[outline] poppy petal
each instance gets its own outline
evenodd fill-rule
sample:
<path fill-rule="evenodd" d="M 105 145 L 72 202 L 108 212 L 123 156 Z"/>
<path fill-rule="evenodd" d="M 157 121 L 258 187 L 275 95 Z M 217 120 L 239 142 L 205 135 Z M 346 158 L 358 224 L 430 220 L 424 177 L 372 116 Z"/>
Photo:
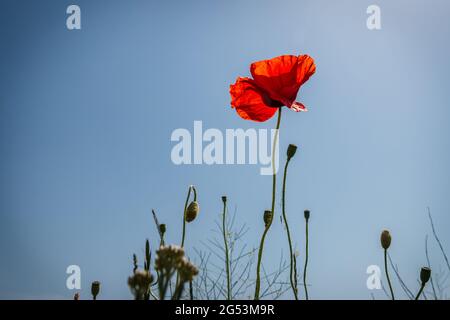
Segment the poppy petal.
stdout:
<path fill-rule="evenodd" d="M 261 122 L 268 120 L 274 115 L 277 110 L 277 106 L 270 105 L 273 103 L 264 91 L 257 87 L 255 81 L 249 78 L 243 78 L 239 77 L 234 85 L 230 85 L 231 105 L 243 119 Z"/>
<path fill-rule="evenodd" d="M 256 62 L 251 65 L 251 73 L 257 85 L 267 91 L 271 98 L 280 102 L 289 107 L 294 102 L 301 84 L 304 84 L 315 71 L 315 66 L 314 61 L 310 56 L 306 55 L 295 56 L 291 55 L 284 55 L 272 59 Z"/>
<path fill-rule="evenodd" d="M 297 102 L 295 102 L 291 105 L 289 106 L 289 110 L 290 109 L 297 112 L 307 112 L 308 110 L 305 105 L 302 104 L 302 103 L 295 101 Z"/>

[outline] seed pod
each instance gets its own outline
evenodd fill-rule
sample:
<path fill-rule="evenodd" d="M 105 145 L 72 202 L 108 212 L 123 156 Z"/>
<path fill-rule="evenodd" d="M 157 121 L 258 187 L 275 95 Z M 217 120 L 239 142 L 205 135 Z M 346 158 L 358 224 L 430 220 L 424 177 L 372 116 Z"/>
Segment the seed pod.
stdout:
<path fill-rule="evenodd" d="M 166 224 L 160 224 L 159 227 L 159 229 L 161 233 L 162 234 L 164 235 L 166 231 Z"/>
<path fill-rule="evenodd" d="M 423 285 L 424 284 L 428 282 L 431 276 L 431 269 L 427 267 L 423 267 L 421 270 L 420 274 L 420 278 Z"/>
<path fill-rule="evenodd" d="M 310 216 L 310 211 L 308 210 L 304 210 L 304 214 L 305 220 L 309 220 Z"/>
<path fill-rule="evenodd" d="M 287 151 L 287 157 L 289 161 L 295 154 L 297 149 L 297 146 L 293 144 L 289 144 Z"/>
<path fill-rule="evenodd" d="M 222 196 L 222 201 L 225 202 L 227 201 L 227 197 L 226 196 Z"/>
<path fill-rule="evenodd" d="M 98 281 L 94 281 L 93 283 L 92 281 L 91 289 L 91 293 L 93 297 L 94 300 L 96 300 L 98 293 L 99 295 L 100 289 L 100 282 Z"/>
<path fill-rule="evenodd" d="M 264 222 L 266 227 L 270 224 L 273 218 L 273 215 L 271 211 L 270 210 L 266 210 L 265 212 L 264 210 L 264 217 L 263 215 Z"/>
<path fill-rule="evenodd" d="M 296 151 L 297 153 L 297 146 L 294 144 L 290 144 L 288 147 L 287 153 L 288 159 L 288 160 L 292 160 L 291 159 L 295 154 Z"/>
<path fill-rule="evenodd" d="M 391 241 L 391 236 L 388 230 L 384 230 L 381 234 L 380 241 L 381 239 L 381 246 L 386 250 L 390 247 Z"/>
<path fill-rule="evenodd" d="M 186 211 L 186 215 L 185 218 L 188 223 L 193 221 L 197 216 L 199 212 L 199 206 L 197 202 L 195 201 L 194 201 L 190 203 Z"/>

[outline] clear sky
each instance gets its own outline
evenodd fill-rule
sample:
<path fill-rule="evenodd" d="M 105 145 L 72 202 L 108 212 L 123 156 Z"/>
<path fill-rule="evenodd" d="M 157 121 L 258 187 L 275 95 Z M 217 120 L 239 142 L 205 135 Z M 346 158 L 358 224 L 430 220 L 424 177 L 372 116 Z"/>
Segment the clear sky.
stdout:
<path fill-rule="evenodd" d="M 229 85 L 239 76 L 249 76 L 249 63 L 283 54 L 309 54 L 316 60 L 317 72 L 300 91 L 299 99 L 309 107 L 310 113 L 284 112 L 281 127 L 281 158 L 290 142 L 300 147 L 290 165 L 287 188 L 287 211 L 302 267 L 304 255 L 303 209 L 311 209 L 309 282 L 311 298 L 368 299 L 371 292 L 366 287 L 366 267 L 383 263 L 378 234 L 387 227 L 394 236 L 391 253 L 408 284 L 415 290 L 420 267 L 426 264 L 423 241 L 430 232 L 426 209 L 429 205 L 444 246 L 450 251 L 450 169 L 449 87 L 450 81 L 449 2 L 445 0 L 317 1 L 232 0 L 198 1 L 46 1 L 2 0 L 0 10 L 0 298 L 70 298 L 74 293 L 66 288 L 66 267 L 76 263 L 82 270 L 82 298 L 88 298 L 90 281 L 102 281 L 102 298 L 132 298 L 125 281 L 131 272 L 131 255 L 135 252 L 142 256 L 145 238 L 151 238 L 153 248 L 158 243 L 150 212 L 153 207 L 168 226 L 167 243 L 180 243 L 182 212 L 188 184 L 197 185 L 201 210 L 198 220 L 188 226 L 187 251 L 191 253 L 210 237 L 221 212 L 221 195 L 229 196 L 230 211 L 236 209 L 238 222 L 251 228 L 244 241 L 251 247 L 257 247 L 263 229 L 262 212 L 271 206 L 271 176 L 261 176 L 257 165 L 174 165 L 170 159 L 172 131 L 179 128 L 193 129 L 194 120 L 202 120 L 204 128 L 274 128 L 275 118 L 265 123 L 245 122 L 230 108 Z M 278 203 L 275 221 L 268 235 L 263 265 L 274 270 L 283 251 L 286 256 L 288 249 Z M 82 30 L 66 30 L 66 7 L 73 2 L 81 7 Z M 381 7 L 382 30 L 371 31 L 366 28 L 367 7 L 375 3 Z M 445 266 L 434 241 L 429 240 L 433 267 L 436 271 Z M 385 298 L 383 292 L 373 291 L 376 298 Z"/>

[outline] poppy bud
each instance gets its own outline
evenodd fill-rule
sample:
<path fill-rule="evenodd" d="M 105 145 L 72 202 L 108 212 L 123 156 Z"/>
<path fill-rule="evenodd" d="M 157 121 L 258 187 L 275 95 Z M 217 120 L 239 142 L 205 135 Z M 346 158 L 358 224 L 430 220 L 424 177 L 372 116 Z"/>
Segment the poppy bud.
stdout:
<path fill-rule="evenodd" d="M 266 227 L 271 223 L 273 216 L 272 212 L 270 210 L 266 210 L 265 212 L 264 210 L 264 217 L 263 215 L 264 222 Z"/>
<path fill-rule="evenodd" d="M 295 154 L 297 149 L 297 146 L 293 144 L 289 144 L 287 151 L 287 157 L 289 161 Z"/>
<path fill-rule="evenodd" d="M 431 276 L 431 269 L 427 267 L 423 267 L 421 270 L 420 274 L 420 278 L 423 285 L 424 284 L 428 282 Z"/>
<path fill-rule="evenodd" d="M 305 220 L 309 220 L 310 216 L 310 211 L 308 210 L 304 210 L 304 214 Z"/>
<path fill-rule="evenodd" d="M 382 247 L 386 250 L 390 247 L 391 241 L 391 236 L 388 230 L 384 230 L 381 234 L 381 239 L 380 237 Z"/>
<path fill-rule="evenodd" d="M 225 202 L 227 201 L 227 197 L 226 196 L 222 196 L 222 201 Z"/>
<path fill-rule="evenodd" d="M 166 230 L 166 224 L 161 224 L 159 225 L 159 229 L 161 233 L 161 234 L 165 234 Z"/>
<path fill-rule="evenodd" d="M 192 222 L 197 216 L 199 212 L 199 206 L 197 202 L 195 201 L 194 201 L 190 203 L 186 211 L 186 215 L 185 218 L 186 222 Z"/>
<path fill-rule="evenodd" d="M 92 281 L 91 289 L 91 293 L 93 297 L 94 300 L 96 300 L 96 298 L 100 291 L 100 282 L 98 281 L 94 281 L 93 283 Z"/>

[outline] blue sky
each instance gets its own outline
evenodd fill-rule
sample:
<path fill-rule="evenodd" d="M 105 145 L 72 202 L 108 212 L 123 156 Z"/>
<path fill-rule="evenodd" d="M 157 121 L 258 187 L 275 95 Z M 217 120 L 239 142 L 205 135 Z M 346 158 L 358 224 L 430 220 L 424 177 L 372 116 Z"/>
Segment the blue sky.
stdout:
<path fill-rule="evenodd" d="M 276 119 L 263 123 L 245 122 L 230 108 L 228 87 L 239 76 L 249 75 L 249 63 L 283 54 L 309 53 L 316 60 L 317 72 L 302 88 L 298 99 L 309 107 L 310 113 L 284 112 L 281 127 L 281 154 L 291 142 L 300 147 L 290 165 L 287 189 L 287 212 L 303 265 L 303 209 L 311 209 L 309 282 L 311 298 L 368 299 L 371 293 L 366 287 L 366 266 L 383 263 L 378 234 L 386 227 L 393 233 L 392 255 L 410 286 L 414 289 L 420 266 L 425 265 L 424 238 L 431 233 L 425 209 L 430 205 L 443 245 L 450 249 L 450 205 L 448 193 L 450 186 L 449 77 L 450 73 L 448 1 L 375 1 L 381 8 L 382 30 L 368 31 L 366 9 L 374 1 L 275 1 L 271 0 L 223 1 L 19 1 L 5 0 L 0 5 L 0 233 L 0 298 L 69 298 L 75 293 L 66 289 L 66 267 L 74 263 L 82 269 L 82 298 L 88 297 L 90 281 L 102 281 L 102 298 L 132 298 L 125 282 L 131 271 L 131 253 L 142 254 L 145 238 L 150 238 L 154 247 L 158 243 L 150 212 L 153 207 L 162 221 L 168 224 L 167 242 L 179 244 L 183 205 L 188 184 L 197 185 L 201 210 L 200 218 L 189 225 L 186 251 L 191 252 L 209 237 L 221 210 L 221 195 L 228 195 L 230 208 L 236 208 L 239 222 L 251 227 L 245 241 L 251 247 L 257 247 L 263 228 L 261 213 L 270 206 L 271 176 L 260 176 L 258 165 L 175 166 L 170 159 L 172 130 L 179 128 L 193 129 L 194 120 L 202 120 L 204 128 L 273 128 Z M 267 239 L 264 261 L 266 268 L 275 269 L 282 250 L 286 255 L 288 248 L 283 227 L 277 217 Z M 82 30 L 66 30 L 66 7 L 74 2 L 82 8 Z M 434 243 L 430 242 L 433 268 L 445 265 Z M 376 298 L 384 298 L 383 292 L 374 291 Z"/>

